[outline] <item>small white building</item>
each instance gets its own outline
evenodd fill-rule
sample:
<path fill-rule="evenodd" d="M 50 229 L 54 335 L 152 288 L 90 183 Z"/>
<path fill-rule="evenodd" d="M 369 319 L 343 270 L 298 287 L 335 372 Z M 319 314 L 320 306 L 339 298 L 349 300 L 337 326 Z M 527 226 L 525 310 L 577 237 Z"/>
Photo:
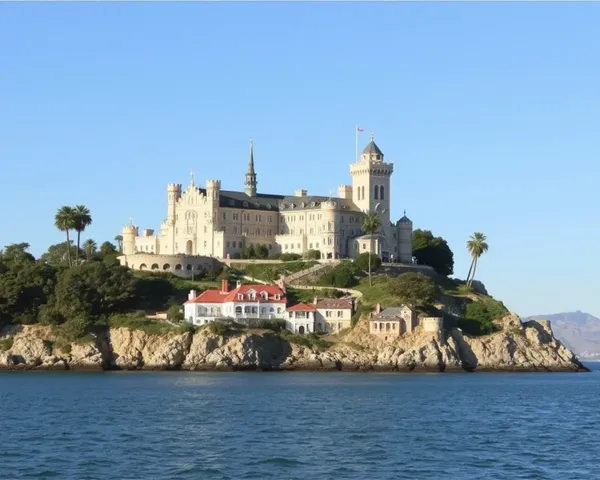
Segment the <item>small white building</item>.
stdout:
<path fill-rule="evenodd" d="M 285 293 L 279 287 L 272 285 L 242 285 L 230 291 L 227 280 L 222 280 L 221 290 L 213 289 L 207 290 L 198 295 L 195 290 L 190 291 L 188 299 L 184 305 L 185 320 L 196 325 L 202 325 L 220 318 L 233 320 L 244 323 L 251 320 L 274 319 L 286 319 L 286 305 L 287 299 Z"/>
<path fill-rule="evenodd" d="M 315 322 L 316 306 L 313 304 L 299 303 L 292 306 L 287 309 L 286 329 L 294 333 L 304 334 L 307 333 L 311 333 L 315 331 Z"/>

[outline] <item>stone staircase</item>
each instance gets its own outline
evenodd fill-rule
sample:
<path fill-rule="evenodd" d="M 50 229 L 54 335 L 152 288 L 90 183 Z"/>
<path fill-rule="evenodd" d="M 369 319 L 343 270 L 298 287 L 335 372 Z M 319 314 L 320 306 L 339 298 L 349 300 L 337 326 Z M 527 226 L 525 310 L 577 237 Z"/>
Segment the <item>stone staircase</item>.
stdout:
<path fill-rule="evenodd" d="M 294 285 L 300 285 L 305 284 L 315 279 L 336 267 L 341 262 L 338 260 L 330 260 L 330 261 L 319 263 L 309 268 L 302 270 L 281 278 L 280 281 L 282 281 L 287 285 L 293 286 Z"/>

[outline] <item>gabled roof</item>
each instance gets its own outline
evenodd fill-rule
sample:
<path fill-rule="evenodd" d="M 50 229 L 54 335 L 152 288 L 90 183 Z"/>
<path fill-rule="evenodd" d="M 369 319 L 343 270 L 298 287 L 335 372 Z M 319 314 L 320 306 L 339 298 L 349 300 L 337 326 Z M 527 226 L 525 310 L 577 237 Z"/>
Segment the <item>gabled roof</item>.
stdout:
<path fill-rule="evenodd" d="M 302 311 L 306 312 L 315 311 L 317 307 L 313 304 L 299 303 L 287 308 L 288 313 L 289 312 Z"/>
<path fill-rule="evenodd" d="M 400 319 L 402 312 L 406 309 L 412 312 L 411 308 L 405 305 L 401 307 L 390 307 L 383 309 L 380 313 L 373 316 L 374 319 L 382 319 L 391 320 Z"/>
<path fill-rule="evenodd" d="M 251 284 L 247 285 L 243 285 L 226 293 L 216 289 L 210 289 L 203 292 L 195 298 L 186 302 L 186 304 L 199 303 L 211 303 L 240 302 L 244 302 L 277 303 L 286 303 L 287 299 L 285 293 L 279 287 L 272 285 Z M 255 299 L 249 299 L 248 295 L 251 291 L 255 291 Z M 241 294 L 245 298 L 242 300 L 237 297 Z M 266 292 L 266 298 L 263 297 Z"/>
<path fill-rule="evenodd" d="M 342 299 L 324 299 L 317 302 L 316 307 L 318 309 L 352 309 L 352 302 L 348 300 Z"/>

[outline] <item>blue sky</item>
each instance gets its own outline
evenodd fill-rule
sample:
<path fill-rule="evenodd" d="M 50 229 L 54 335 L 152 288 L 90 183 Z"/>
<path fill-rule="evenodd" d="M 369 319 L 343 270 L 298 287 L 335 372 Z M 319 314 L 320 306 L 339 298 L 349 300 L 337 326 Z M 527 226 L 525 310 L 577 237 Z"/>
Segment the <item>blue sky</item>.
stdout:
<path fill-rule="evenodd" d="M 464 242 L 475 230 L 487 234 L 491 250 L 481 260 L 478 275 L 491 293 L 522 315 L 581 309 L 600 316 L 597 195 L 600 149 L 600 3 L 84 3 L 0 3 L 0 201 L 2 206 L 0 245 L 28 240 L 37 256 L 64 237 L 53 228 L 53 215 L 60 205 L 86 204 L 95 218 L 86 235 L 100 242 L 114 237 L 131 215 L 141 228 L 158 228 L 166 213 L 166 183 L 188 183 L 191 168 L 199 182 L 220 178 L 225 189 L 242 189 L 250 137 L 255 140 L 259 192 L 288 193 L 303 187 L 315 194 L 323 194 L 350 180 L 348 165 L 353 160 L 355 123 L 366 129 L 360 143 L 364 145 L 370 131 L 396 170 L 392 179 L 392 216 L 399 219 L 405 207 L 416 228 L 426 228 L 447 239 L 455 254 L 455 276 L 464 277 L 470 265 Z"/>

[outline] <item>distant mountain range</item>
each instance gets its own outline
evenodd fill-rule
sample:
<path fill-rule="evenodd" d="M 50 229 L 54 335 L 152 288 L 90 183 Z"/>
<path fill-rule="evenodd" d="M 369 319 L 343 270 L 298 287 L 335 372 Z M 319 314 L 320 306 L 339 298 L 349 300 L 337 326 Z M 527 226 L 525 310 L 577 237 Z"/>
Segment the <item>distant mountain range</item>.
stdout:
<path fill-rule="evenodd" d="M 600 360 L 600 319 L 589 314 L 579 311 L 573 312 L 539 315 L 523 318 L 523 321 L 532 320 L 547 320 L 551 321 L 552 330 L 557 338 L 581 358 L 595 358 Z"/>

